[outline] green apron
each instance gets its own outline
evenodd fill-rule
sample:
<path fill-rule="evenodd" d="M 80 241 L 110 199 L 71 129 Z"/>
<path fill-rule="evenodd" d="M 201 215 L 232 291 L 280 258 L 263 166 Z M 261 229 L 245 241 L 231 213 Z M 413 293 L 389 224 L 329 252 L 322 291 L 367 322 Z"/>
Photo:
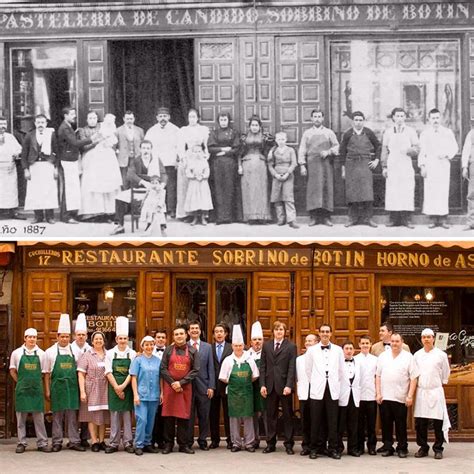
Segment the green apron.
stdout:
<path fill-rule="evenodd" d="M 20 360 L 18 372 L 18 379 L 15 390 L 15 410 L 18 412 L 24 412 L 28 413 L 37 412 L 44 412 L 44 398 L 42 374 L 40 359 L 35 349 L 34 355 L 27 355 L 24 348 L 23 354 Z"/>
<path fill-rule="evenodd" d="M 240 369 L 235 361 L 229 378 L 228 387 L 228 409 L 229 417 L 252 417 L 254 413 L 252 374 L 252 371 L 248 362 L 241 363 Z"/>
<path fill-rule="evenodd" d="M 257 380 L 253 382 L 253 386 L 254 408 L 254 412 L 256 413 L 265 411 L 266 407 L 266 400 L 262 396 L 261 397 L 259 380 L 257 378 Z M 254 359 L 258 369 L 260 370 L 261 360 L 261 359 L 256 360 Z"/>
<path fill-rule="evenodd" d="M 57 346 L 57 355 L 51 377 L 51 409 L 53 413 L 66 410 L 79 410 L 79 390 L 77 373 L 75 360 L 71 349 L 71 354 L 60 355 L 59 350 L 59 346 Z"/>
<path fill-rule="evenodd" d="M 112 386 L 109 383 L 108 390 L 108 403 L 110 411 L 125 412 L 133 410 L 133 394 L 130 383 L 125 389 L 125 397 L 123 400 L 119 398 Z M 121 385 L 125 380 L 129 374 L 129 369 L 131 362 L 128 353 L 126 359 L 121 359 L 117 358 L 117 354 L 115 353 L 112 365 L 112 373 L 118 385 Z"/>

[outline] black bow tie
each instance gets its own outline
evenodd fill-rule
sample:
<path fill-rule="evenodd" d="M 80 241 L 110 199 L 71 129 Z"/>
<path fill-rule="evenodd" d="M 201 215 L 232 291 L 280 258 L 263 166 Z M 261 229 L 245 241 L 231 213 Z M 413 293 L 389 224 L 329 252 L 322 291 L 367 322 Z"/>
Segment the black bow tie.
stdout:
<path fill-rule="evenodd" d="M 157 348 L 156 351 L 159 352 L 164 352 L 164 348 Z"/>
<path fill-rule="evenodd" d="M 392 344 L 390 343 L 384 343 L 386 342 L 382 343 L 385 345 L 383 346 L 389 346 Z"/>
<path fill-rule="evenodd" d="M 345 359 L 345 362 L 354 362 L 354 359 L 352 358 L 350 359 Z"/>
<path fill-rule="evenodd" d="M 321 346 L 321 349 L 324 350 L 328 350 L 332 347 L 329 345 L 325 345 L 327 346 Z"/>

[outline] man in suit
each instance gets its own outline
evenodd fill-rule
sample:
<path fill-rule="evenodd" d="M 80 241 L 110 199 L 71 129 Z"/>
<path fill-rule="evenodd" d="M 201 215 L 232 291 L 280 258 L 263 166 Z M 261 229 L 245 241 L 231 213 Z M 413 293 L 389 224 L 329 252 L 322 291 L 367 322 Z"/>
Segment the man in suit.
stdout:
<path fill-rule="evenodd" d="M 58 171 L 57 168 L 57 141 L 53 128 L 47 128 L 47 119 L 45 115 L 40 114 L 35 117 L 35 129 L 27 133 L 24 139 L 21 155 L 21 161 L 27 183 L 27 189 L 24 210 L 33 210 L 35 215 L 33 224 L 40 223 L 45 221 L 50 224 L 54 224 L 54 209 L 58 207 L 57 186 Z"/>
<path fill-rule="evenodd" d="M 322 324 L 319 329 L 321 341 L 308 349 L 306 359 L 306 370 L 310 378 L 310 387 L 311 433 L 311 448 L 310 459 L 316 459 L 321 451 L 320 443 L 322 439 L 321 432 L 325 413 L 327 417 L 328 449 L 328 455 L 334 459 L 340 459 L 342 455 L 338 454 L 337 439 L 338 401 L 340 396 L 341 380 L 344 376 L 344 357 L 342 348 L 331 342 L 332 329 L 329 324 Z"/>
<path fill-rule="evenodd" d="M 292 393 L 295 382 L 297 346 L 285 338 L 286 324 L 280 321 L 276 321 L 273 325 L 273 339 L 264 343 L 262 351 L 260 367 L 260 387 L 261 395 L 266 398 L 267 418 L 267 446 L 262 453 L 274 452 L 276 448 L 278 410 L 280 403 L 283 411 L 284 432 L 286 453 L 290 455 L 294 454 Z"/>
<path fill-rule="evenodd" d="M 189 325 L 188 334 L 190 338 L 187 344 L 197 350 L 199 359 L 200 367 L 199 372 L 196 378 L 193 382 L 193 392 L 191 410 L 191 415 L 189 425 L 189 448 L 192 448 L 194 441 L 194 423 L 197 414 L 198 420 L 199 433 L 198 440 L 198 445 L 200 449 L 205 451 L 209 450 L 207 443 L 207 438 L 209 434 L 209 419 L 211 404 L 211 400 L 214 394 L 215 386 L 215 374 L 212 348 L 210 344 L 200 340 L 201 332 L 201 323 L 198 321 L 192 321 Z"/>
<path fill-rule="evenodd" d="M 392 323 L 388 321 L 382 323 L 379 329 L 379 333 L 380 341 L 372 345 L 371 353 L 377 357 L 381 355 L 382 353 L 391 349 L 391 335 L 393 334 L 394 330 Z M 403 350 L 411 352 L 409 346 L 403 342 Z"/>
<path fill-rule="evenodd" d="M 215 341 L 212 345 L 212 350 L 216 384 L 216 390 L 211 400 L 210 415 L 210 424 L 211 440 L 210 449 L 214 449 L 218 447 L 220 442 L 220 421 L 221 405 L 223 414 L 226 439 L 228 450 L 232 447 L 230 436 L 228 408 L 226 390 L 226 386 L 223 382 L 219 380 L 219 375 L 222 363 L 225 358 L 232 354 L 232 345 L 226 341 L 228 334 L 228 327 L 223 323 L 219 323 L 214 326 L 213 332 Z"/>
<path fill-rule="evenodd" d="M 123 189 L 128 189 L 127 173 L 129 164 L 140 152 L 140 145 L 144 138 L 144 130 L 138 126 L 134 125 L 135 121 L 135 116 L 133 111 L 127 110 L 123 117 L 124 124 L 118 128 L 116 133 L 118 141 L 116 153 L 122 175 L 123 185 Z"/>
<path fill-rule="evenodd" d="M 81 206 L 81 194 L 78 161 L 81 148 L 92 143 L 98 143 L 102 137 L 97 133 L 81 140 L 78 139 L 72 126 L 76 121 L 76 110 L 71 107 L 66 107 L 61 111 L 64 119 L 59 128 L 57 133 L 58 139 L 58 156 L 61 166 L 60 170 L 61 186 L 61 206 L 60 213 L 62 222 L 73 224 L 79 223 L 76 219 L 78 211 Z"/>
<path fill-rule="evenodd" d="M 164 427 L 165 421 L 162 415 L 162 404 L 159 404 L 157 409 L 152 436 L 152 446 L 154 447 L 155 443 L 159 449 L 164 449 L 165 445 L 164 434 Z M 154 340 L 155 338 L 155 346 L 153 350 L 153 355 L 161 360 L 163 356 L 164 351 L 166 347 L 167 339 L 167 333 L 165 329 L 158 329 L 155 333 Z"/>

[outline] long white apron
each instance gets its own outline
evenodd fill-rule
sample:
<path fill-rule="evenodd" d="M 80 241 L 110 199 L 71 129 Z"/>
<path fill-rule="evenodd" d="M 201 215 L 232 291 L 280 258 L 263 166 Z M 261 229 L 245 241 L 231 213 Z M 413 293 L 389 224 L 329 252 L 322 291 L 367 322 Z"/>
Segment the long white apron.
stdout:
<path fill-rule="evenodd" d="M 54 173 L 55 169 L 53 164 L 46 161 L 36 162 L 29 167 L 31 179 L 27 181 L 27 186 L 24 210 L 29 210 L 53 209 L 58 208 L 58 188 L 57 181 L 54 177 Z"/>
<path fill-rule="evenodd" d="M 66 203 L 66 210 L 69 211 L 75 210 L 79 210 L 81 206 L 81 194 L 78 162 L 60 161 L 64 171 L 64 188 Z"/>
<path fill-rule="evenodd" d="M 18 186 L 16 163 L 12 160 L 10 161 L 0 161 L 0 209 L 12 209 L 18 207 L 19 204 L 18 199 Z"/>
<path fill-rule="evenodd" d="M 386 180 L 385 209 L 388 211 L 414 211 L 415 175 L 411 158 L 406 154 L 406 150 L 412 146 L 410 136 L 406 133 L 395 133 L 390 136 L 388 145 L 389 153 L 387 161 L 387 169 L 388 175 Z"/>
<path fill-rule="evenodd" d="M 449 196 L 450 174 L 450 161 L 445 158 L 440 159 L 432 156 L 428 156 L 425 168 L 427 175 L 424 181 L 424 189 L 423 214 L 430 215 L 444 216 L 449 214 Z"/>

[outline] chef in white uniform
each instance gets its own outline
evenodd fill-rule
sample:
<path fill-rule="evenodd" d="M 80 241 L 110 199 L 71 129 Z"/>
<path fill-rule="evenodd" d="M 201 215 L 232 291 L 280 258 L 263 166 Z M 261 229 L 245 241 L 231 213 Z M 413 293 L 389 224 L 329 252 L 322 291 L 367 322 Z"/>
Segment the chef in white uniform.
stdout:
<path fill-rule="evenodd" d="M 433 448 L 435 459 L 443 459 L 443 441 L 448 442 L 448 431 L 451 426 L 448 415 L 443 385 L 448 383 L 450 368 L 447 355 L 444 351 L 434 347 L 434 333 L 432 329 L 426 327 L 421 334 L 423 348 L 416 352 L 414 356 L 414 361 L 419 374 L 417 388 L 414 413 L 417 438 L 417 444 L 421 447 L 415 455 L 416 458 L 427 457 L 429 450 L 427 440 L 429 419 L 433 421 L 435 436 L 435 441 Z"/>

